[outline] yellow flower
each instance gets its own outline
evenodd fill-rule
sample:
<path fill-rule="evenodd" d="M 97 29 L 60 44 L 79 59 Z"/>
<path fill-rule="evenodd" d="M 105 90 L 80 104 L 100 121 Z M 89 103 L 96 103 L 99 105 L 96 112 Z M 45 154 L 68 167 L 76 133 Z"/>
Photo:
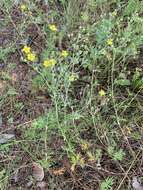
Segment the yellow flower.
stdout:
<path fill-rule="evenodd" d="M 36 59 L 36 58 L 35 54 L 31 53 L 30 53 L 26 55 L 28 56 L 27 57 L 28 61 L 35 61 Z"/>
<path fill-rule="evenodd" d="M 117 11 L 116 10 L 112 12 L 112 16 L 114 16 L 114 18 L 117 14 Z"/>
<path fill-rule="evenodd" d="M 86 151 L 87 150 L 89 149 L 89 143 L 87 142 L 83 142 L 81 145 L 82 150 Z"/>
<path fill-rule="evenodd" d="M 128 127 L 126 127 L 125 132 L 125 133 L 130 134 L 132 133 L 132 128 Z"/>
<path fill-rule="evenodd" d="M 31 52 L 31 48 L 29 46 L 25 45 L 22 50 L 22 52 L 23 52 L 27 54 Z"/>
<path fill-rule="evenodd" d="M 72 172 L 74 172 L 76 164 L 72 164 L 71 169 Z"/>
<path fill-rule="evenodd" d="M 30 11 L 28 11 L 28 15 L 31 16 L 32 16 L 32 12 Z"/>
<path fill-rule="evenodd" d="M 88 157 L 88 160 L 91 162 L 93 162 L 95 159 L 91 152 L 88 151 L 87 153 Z"/>
<path fill-rule="evenodd" d="M 110 38 L 107 40 L 107 44 L 111 46 L 112 44 L 113 46 L 113 40 L 114 39 Z"/>
<path fill-rule="evenodd" d="M 76 74 L 73 74 L 69 76 L 69 81 L 72 82 L 76 80 L 78 79 L 76 78 L 78 78 Z"/>
<path fill-rule="evenodd" d="M 25 10 L 27 10 L 27 6 L 25 4 L 21 4 L 20 8 L 23 13 Z"/>
<path fill-rule="evenodd" d="M 99 95 L 102 97 L 106 95 L 105 91 L 102 89 L 99 91 Z"/>
<path fill-rule="evenodd" d="M 68 51 L 64 50 L 61 52 L 61 56 L 65 58 L 69 55 Z"/>
<path fill-rule="evenodd" d="M 84 167 L 85 163 L 85 162 L 84 158 L 81 157 L 79 161 L 80 166 L 83 167 Z"/>
<path fill-rule="evenodd" d="M 54 32 L 58 31 L 57 30 L 57 29 L 56 25 L 52 24 L 50 24 L 49 27 L 50 30 Z"/>
<path fill-rule="evenodd" d="M 105 54 L 107 59 L 110 60 L 112 60 L 112 55 L 110 53 L 106 52 L 106 54 Z"/>
<path fill-rule="evenodd" d="M 47 59 L 49 60 L 45 60 L 43 64 L 45 68 L 46 67 L 50 67 L 55 65 L 56 64 L 56 60 L 54 59 Z"/>

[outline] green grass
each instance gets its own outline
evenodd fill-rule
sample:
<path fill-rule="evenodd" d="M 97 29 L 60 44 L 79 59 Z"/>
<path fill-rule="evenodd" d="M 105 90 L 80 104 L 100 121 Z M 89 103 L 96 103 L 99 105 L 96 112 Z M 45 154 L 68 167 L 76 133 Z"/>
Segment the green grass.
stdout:
<path fill-rule="evenodd" d="M 12 185 L 18 189 L 24 189 L 26 183 L 29 179 L 33 181 L 33 189 L 36 184 L 29 170 L 33 161 L 40 163 L 45 171 L 50 189 L 58 188 L 58 183 L 61 189 L 91 189 L 100 188 L 101 190 L 116 189 L 132 189 L 131 182 L 133 176 L 137 175 L 141 178 L 140 166 L 142 150 L 142 119 L 143 103 L 142 99 L 143 93 L 142 68 L 143 22 L 142 14 L 143 3 L 138 0 L 130 0 L 126 1 L 116 0 L 79 0 L 41 1 L 41 3 L 33 0 L 25 2 L 15 1 L 15 5 L 12 0 L 2 1 L 0 7 L 4 17 L 1 28 L 7 33 L 9 29 L 15 31 L 11 36 L 8 34 L 3 35 L 3 39 L 8 39 L 8 41 L 4 41 L 0 50 L 0 62 L 5 66 L 1 68 L 0 75 L 0 103 L 3 125 L 8 128 L 1 129 L 1 133 L 6 133 L 11 129 L 15 129 L 16 139 L 0 146 L 2 156 L 0 164 L 0 181 L 1 189 L 9 189 Z M 27 60 L 27 54 L 22 51 L 25 45 L 31 48 L 31 52 L 37 57 L 32 61 Z M 11 183 L 11 179 L 16 170 L 18 170 L 19 179 L 18 184 Z M 57 168 L 64 169 L 64 173 L 68 173 L 69 177 L 66 178 L 63 174 L 56 175 L 54 172 Z M 57 63 L 46 68 L 43 64 L 46 59 L 50 65 L 52 60 Z M 52 31 L 49 26 L 55 24 L 56 30 Z M 25 180 L 22 179 L 23 173 L 23 167 L 26 174 Z M 64 58 L 61 54 L 64 49 L 67 53 Z M 21 11 L 21 5 L 26 7 Z"/>

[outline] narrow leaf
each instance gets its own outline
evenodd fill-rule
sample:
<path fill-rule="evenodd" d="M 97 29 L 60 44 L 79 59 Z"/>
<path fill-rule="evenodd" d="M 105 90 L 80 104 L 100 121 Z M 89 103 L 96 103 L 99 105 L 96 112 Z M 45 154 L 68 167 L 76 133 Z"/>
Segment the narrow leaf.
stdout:
<path fill-rule="evenodd" d="M 130 81 L 126 79 L 118 79 L 120 80 L 115 80 L 115 84 L 121 86 L 129 86 L 130 85 Z"/>

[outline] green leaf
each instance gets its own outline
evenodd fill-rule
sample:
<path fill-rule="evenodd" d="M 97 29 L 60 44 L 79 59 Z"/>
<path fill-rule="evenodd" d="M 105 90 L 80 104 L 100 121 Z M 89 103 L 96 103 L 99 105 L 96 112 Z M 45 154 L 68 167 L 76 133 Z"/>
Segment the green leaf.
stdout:
<path fill-rule="evenodd" d="M 88 12 L 83 12 L 81 16 L 82 20 L 86 22 L 90 19 L 89 18 Z"/>
<path fill-rule="evenodd" d="M 124 151 L 121 149 L 118 150 L 118 151 L 114 153 L 114 158 L 113 159 L 115 160 L 122 161 L 125 155 Z"/>
<path fill-rule="evenodd" d="M 3 178 L 6 172 L 5 168 L 4 170 L 3 168 L 0 172 L 0 180 Z"/>
<path fill-rule="evenodd" d="M 100 189 L 101 190 L 108 190 L 112 189 L 113 183 L 113 178 L 111 177 L 106 178 L 101 184 Z"/>
<path fill-rule="evenodd" d="M 13 96 L 18 94 L 14 88 L 12 87 L 10 87 L 7 93 L 8 95 Z"/>
<path fill-rule="evenodd" d="M 32 123 L 32 127 L 42 129 L 40 128 L 45 128 L 45 127 L 47 123 L 46 117 L 42 116 L 44 117 L 40 117 Z"/>
<path fill-rule="evenodd" d="M 111 34 L 111 31 L 114 25 L 109 19 L 103 19 L 98 25 L 97 27 L 96 25 L 96 41 L 98 45 L 101 44 L 99 45 L 103 45 L 107 39 L 108 39 Z"/>
<path fill-rule="evenodd" d="M 139 6 L 140 5 L 138 0 L 130 0 L 128 3 L 128 4 L 125 9 L 124 12 L 124 16 L 128 16 L 134 13 L 138 10 Z"/>
<path fill-rule="evenodd" d="M 117 79 L 119 80 L 115 80 L 115 84 L 121 86 L 129 86 L 130 85 L 130 81 L 127 79 Z"/>
<path fill-rule="evenodd" d="M 135 81 L 139 79 L 141 75 L 139 71 L 136 70 L 133 76 L 133 81 Z"/>
<path fill-rule="evenodd" d="M 113 146 L 109 146 L 107 152 L 108 150 L 108 153 L 111 157 L 114 153 L 114 147 Z"/>

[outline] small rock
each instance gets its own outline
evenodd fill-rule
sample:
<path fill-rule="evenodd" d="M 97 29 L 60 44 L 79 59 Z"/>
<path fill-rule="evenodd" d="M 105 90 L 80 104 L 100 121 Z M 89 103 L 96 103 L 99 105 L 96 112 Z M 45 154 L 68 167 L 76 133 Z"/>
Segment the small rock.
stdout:
<path fill-rule="evenodd" d="M 19 170 L 16 170 L 13 176 L 12 175 L 12 180 L 14 180 L 14 183 L 17 183 L 19 179 L 18 173 L 19 175 Z"/>
<path fill-rule="evenodd" d="M 33 177 L 34 177 L 36 181 L 42 181 L 44 177 L 44 172 L 43 168 L 39 163 L 33 162 L 32 166 L 33 164 Z"/>
<path fill-rule="evenodd" d="M 16 136 L 13 134 L 1 134 L 0 137 L 0 144 L 2 144 L 6 143 L 14 138 Z"/>
<path fill-rule="evenodd" d="M 33 183 L 34 182 L 30 181 L 26 183 L 26 188 L 31 188 L 33 184 Z"/>
<path fill-rule="evenodd" d="M 37 185 L 36 185 L 39 190 L 49 190 L 46 188 L 46 185 L 47 185 L 46 182 L 42 181 L 41 182 L 37 182 Z M 46 188 L 46 189 L 45 189 Z"/>
<path fill-rule="evenodd" d="M 143 186 L 139 183 L 137 177 L 133 177 L 132 184 L 132 185 L 134 189 L 135 190 L 143 190 Z"/>

